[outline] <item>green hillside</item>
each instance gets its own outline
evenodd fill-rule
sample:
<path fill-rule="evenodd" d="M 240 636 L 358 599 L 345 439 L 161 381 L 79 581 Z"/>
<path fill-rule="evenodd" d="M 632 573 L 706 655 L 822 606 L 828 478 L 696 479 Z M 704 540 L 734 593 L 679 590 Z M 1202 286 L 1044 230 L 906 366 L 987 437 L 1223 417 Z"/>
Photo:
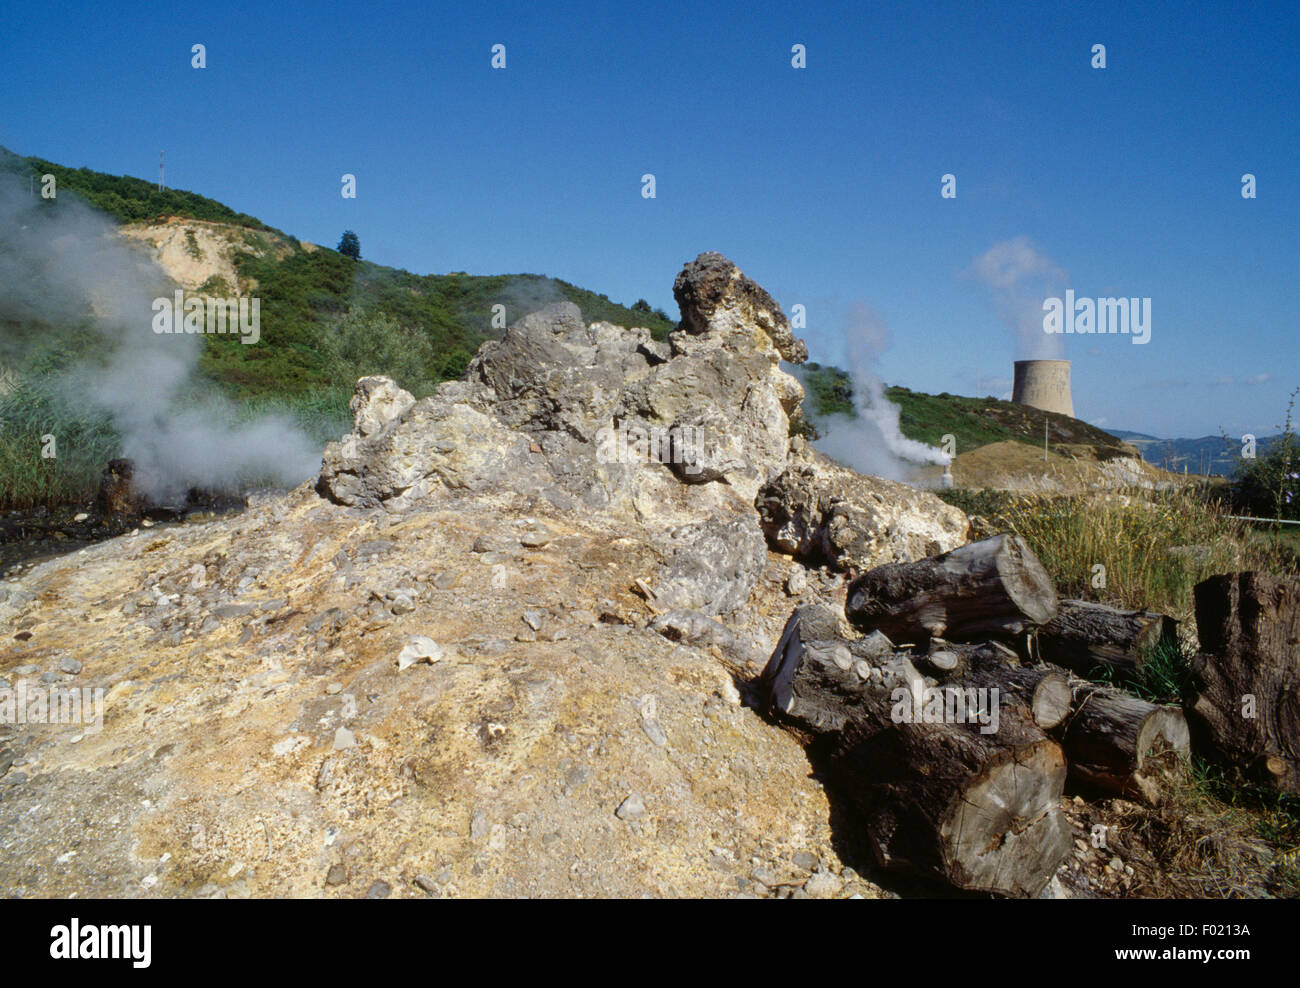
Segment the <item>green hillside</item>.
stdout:
<path fill-rule="evenodd" d="M 502 335 L 493 325 L 493 306 L 504 305 L 507 324 L 549 302 L 567 300 L 577 304 L 586 320 L 645 327 L 663 340 L 675 323 L 640 299 L 629 308 L 597 292 L 539 274 L 473 276 L 464 272 L 422 275 L 344 256 L 332 249 L 302 243 L 258 219 L 196 193 L 163 188 L 143 179 L 65 167 L 39 158 L 22 158 L 0 148 L 0 168 L 18 175 L 24 187 L 45 173 L 56 176 L 59 200 L 37 200 L 52 210 L 69 196 L 79 197 L 122 223 L 192 220 L 221 224 L 242 289 L 260 299 L 260 342 L 244 346 L 237 336 L 204 335 L 198 374 L 250 414 L 270 407 L 296 415 L 322 443 L 349 420 L 347 405 L 353 381 L 362 374 L 388 373 L 419 397 L 430 392 L 440 381 L 459 377 L 482 342 Z M 88 352 L 89 313 L 70 311 L 48 293 L 43 307 L 39 312 L 16 304 L 0 312 L 8 338 L 33 342 L 0 366 L 0 507 L 23 506 L 81 497 L 92 490 L 104 461 L 119 453 L 113 430 L 73 409 L 51 382 L 51 374 Z M 61 422 L 61 435 L 78 436 L 55 461 L 30 462 L 50 421 Z M 214 276 L 200 290 L 220 297 L 233 289 Z M 0 230 L 0 253 L 6 249 L 5 231 Z"/>
<path fill-rule="evenodd" d="M 935 396 L 895 385 L 886 389 L 886 397 L 901 408 L 899 426 L 905 437 L 938 446 L 947 433 L 955 437 L 957 449 L 966 452 L 997 442 L 1011 441 L 1042 447 L 1045 424 L 1054 449 L 1067 444 L 1092 447 L 1099 460 L 1132 455 L 1115 436 L 1079 420 L 989 397 L 974 398 L 942 393 Z M 813 423 L 832 415 L 856 416 L 851 377 L 839 368 L 809 362 L 803 368 L 802 378 L 808 396 L 806 405 Z"/>
<path fill-rule="evenodd" d="M 231 224 L 262 230 L 274 230 L 256 218 L 237 212 L 221 203 L 192 192 L 166 188 L 159 190 L 157 183 L 129 176 L 114 176 L 84 168 L 74 169 L 35 157 L 29 157 L 24 160 L 37 177 L 48 173 L 55 176 L 59 193 L 70 191 L 97 208 L 122 222 L 145 221 L 177 216 Z"/>

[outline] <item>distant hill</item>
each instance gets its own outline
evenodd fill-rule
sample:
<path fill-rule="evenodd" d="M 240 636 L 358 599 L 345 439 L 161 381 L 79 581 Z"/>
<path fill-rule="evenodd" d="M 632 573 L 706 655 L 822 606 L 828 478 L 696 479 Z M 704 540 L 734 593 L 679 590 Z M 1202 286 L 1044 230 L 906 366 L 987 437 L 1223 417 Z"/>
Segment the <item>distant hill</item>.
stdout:
<path fill-rule="evenodd" d="M 1100 462 L 1119 457 L 1135 457 L 1135 451 L 1120 438 L 1083 421 L 990 397 L 974 398 L 944 393 L 933 395 L 898 386 L 886 388 L 886 397 L 900 407 L 900 431 L 908 438 L 939 446 L 945 435 L 952 435 L 959 455 L 996 443 L 1015 442 L 1042 449 L 1045 430 L 1052 450 L 1085 452 Z M 809 418 L 813 421 L 836 414 L 856 415 L 851 377 L 840 368 L 811 362 L 802 366 L 800 374 L 806 389 Z"/>
<path fill-rule="evenodd" d="M 1163 439 L 1139 433 L 1116 430 L 1114 434 L 1136 447 L 1145 461 L 1154 466 L 1177 473 L 1228 476 L 1234 475 L 1242 448 L 1239 437 L 1208 436 L 1196 438 Z M 1280 436 L 1257 436 L 1256 454 L 1261 457 Z"/>
<path fill-rule="evenodd" d="M 385 313 L 429 337 L 435 357 L 428 374 L 435 381 L 459 377 L 481 343 L 502 333 L 492 325 L 493 305 L 504 304 L 507 323 L 550 301 L 568 300 L 579 306 L 585 319 L 648 328 L 657 339 L 664 339 L 676 322 L 641 300 L 627 307 L 602 294 L 540 274 L 471 275 L 463 272 L 421 275 L 364 260 L 356 262 L 329 248 L 300 241 L 261 220 L 194 192 L 158 188 L 156 183 L 129 176 L 114 176 L 84 168 L 69 168 L 41 158 L 23 158 L 0 148 L 0 166 L 14 172 L 56 176 L 59 197 L 72 193 L 121 222 L 124 235 L 153 247 L 159 262 L 178 283 L 191 290 L 221 296 L 231 292 L 257 295 L 261 300 L 262 338 L 258 347 L 242 347 L 236 337 L 206 336 L 202 372 L 234 397 L 293 395 L 334 385 L 321 354 L 322 337 L 331 318 L 354 308 Z M 359 230 L 363 256 L 367 244 L 364 230 Z"/>

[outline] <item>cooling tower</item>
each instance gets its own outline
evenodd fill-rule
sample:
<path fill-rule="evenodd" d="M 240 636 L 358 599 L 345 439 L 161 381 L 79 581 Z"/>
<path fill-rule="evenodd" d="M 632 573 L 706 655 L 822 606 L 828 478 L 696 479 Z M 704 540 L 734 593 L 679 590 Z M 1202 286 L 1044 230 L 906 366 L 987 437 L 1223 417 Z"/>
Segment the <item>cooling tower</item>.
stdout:
<path fill-rule="evenodd" d="M 1046 411 L 1074 417 L 1070 383 L 1070 360 L 1021 360 L 1014 363 L 1013 402 Z"/>

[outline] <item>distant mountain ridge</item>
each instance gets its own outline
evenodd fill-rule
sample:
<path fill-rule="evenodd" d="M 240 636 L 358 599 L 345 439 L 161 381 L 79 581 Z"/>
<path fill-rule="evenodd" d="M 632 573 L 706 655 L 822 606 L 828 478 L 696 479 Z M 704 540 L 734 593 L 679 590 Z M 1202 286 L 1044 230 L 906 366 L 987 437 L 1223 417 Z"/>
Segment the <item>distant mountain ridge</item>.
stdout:
<path fill-rule="evenodd" d="M 1207 436 L 1196 438 L 1182 438 L 1166 439 L 1124 430 L 1111 430 L 1112 434 L 1124 440 L 1137 448 L 1147 463 L 1173 472 L 1206 475 L 1232 476 L 1236 471 L 1238 458 L 1243 450 L 1240 437 Z M 1263 456 L 1281 436 L 1256 436 L 1256 456 Z"/>

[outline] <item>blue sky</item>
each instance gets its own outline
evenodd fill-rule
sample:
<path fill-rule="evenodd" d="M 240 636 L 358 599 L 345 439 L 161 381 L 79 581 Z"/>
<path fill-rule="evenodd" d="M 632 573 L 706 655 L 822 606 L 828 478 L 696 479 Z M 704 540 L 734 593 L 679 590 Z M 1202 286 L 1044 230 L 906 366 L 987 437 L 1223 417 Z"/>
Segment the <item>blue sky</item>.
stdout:
<path fill-rule="evenodd" d="M 710 248 L 727 254 L 789 309 L 804 304 L 813 359 L 843 364 L 859 346 L 862 304 L 888 329 L 888 342 L 870 358 L 884 380 L 931 392 L 1005 393 L 1017 347 L 1007 314 L 1032 286 L 992 289 L 975 260 L 1008 242 L 1079 295 L 1152 298 L 1151 342 L 1136 346 L 1126 336 L 1067 337 L 1077 415 L 1100 425 L 1174 436 L 1273 431 L 1299 381 L 1300 195 L 1300 14 L 1295 4 L 1127 3 L 678 4 L 549 3 L 461 5 L 448 12 L 428 3 L 8 4 L 0 47 L 0 145 L 74 166 L 151 177 L 165 148 L 168 185 L 205 193 L 303 239 L 333 246 L 345 227 L 357 231 L 366 258 L 418 272 L 546 273 L 630 303 L 640 296 L 676 315 L 670 285 L 683 262 Z M 341 174 L 357 175 L 358 198 L 340 198 Z M 207 68 L 190 68 L 191 44 L 207 45 Z M 942 174 L 957 176 L 957 199 L 939 197 Z M 490 68 L 490 47 L 506 44 L 507 68 Z M 1257 199 L 1241 198 L 1242 174 L 1256 175 Z M 656 175 L 657 198 L 641 197 L 642 174 Z M 807 68 L 791 67 L 793 44 L 807 46 Z M 1106 45 L 1107 68 L 1090 67 L 1096 43 Z"/>

